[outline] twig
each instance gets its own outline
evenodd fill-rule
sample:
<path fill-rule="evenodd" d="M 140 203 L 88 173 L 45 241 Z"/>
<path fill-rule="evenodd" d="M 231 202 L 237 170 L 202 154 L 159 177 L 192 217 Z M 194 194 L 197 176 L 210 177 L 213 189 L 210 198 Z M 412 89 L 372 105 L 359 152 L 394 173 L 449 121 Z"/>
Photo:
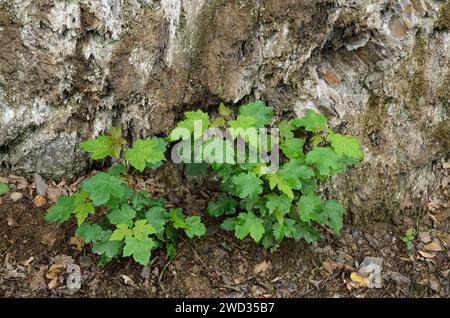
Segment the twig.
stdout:
<path fill-rule="evenodd" d="M 221 234 L 217 232 L 215 234 L 222 238 L 223 239 L 227 241 L 240 250 L 242 249 L 241 247 L 225 236 L 224 236 Z"/>
<path fill-rule="evenodd" d="M 165 289 L 162 283 L 163 274 L 164 274 L 167 267 L 175 260 L 176 256 L 175 254 L 175 258 L 172 259 L 167 262 L 161 271 L 161 272 L 158 279 L 158 283 L 161 287 L 164 293 L 166 293 Z"/>
<path fill-rule="evenodd" d="M 193 247 L 182 237 L 180 238 L 191 248 L 194 253 L 198 258 L 207 271 L 209 271 L 209 270 L 208 266 L 204 263 L 202 259 Z"/>

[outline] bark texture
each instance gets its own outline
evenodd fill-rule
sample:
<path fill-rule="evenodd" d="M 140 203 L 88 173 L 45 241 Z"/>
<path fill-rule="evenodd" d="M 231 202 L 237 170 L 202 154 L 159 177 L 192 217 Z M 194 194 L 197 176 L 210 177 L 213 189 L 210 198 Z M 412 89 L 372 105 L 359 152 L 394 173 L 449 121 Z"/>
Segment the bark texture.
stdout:
<path fill-rule="evenodd" d="M 129 139 L 167 133 L 184 111 L 196 108 L 209 109 L 220 102 L 236 104 L 254 99 L 263 99 L 275 108 L 278 116 L 286 118 L 303 114 L 307 108 L 324 113 L 340 131 L 359 136 L 364 144 L 365 159 L 360 167 L 332 180 L 327 190 L 346 203 L 355 221 L 377 221 L 409 208 L 418 206 L 438 186 L 440 177 L 435 165 L 448 158 L 450 143 L 449 105 L 450 65 L 450 1 L 425 0 L 197 0 L 0 0 L 0 170 L 26 175 L 37 172 L 46 177 L 71 178 L 85 171 L 89 162 L 78 148 L 79 141 L 96 135 L 112 125 L 123 126 Z"/>

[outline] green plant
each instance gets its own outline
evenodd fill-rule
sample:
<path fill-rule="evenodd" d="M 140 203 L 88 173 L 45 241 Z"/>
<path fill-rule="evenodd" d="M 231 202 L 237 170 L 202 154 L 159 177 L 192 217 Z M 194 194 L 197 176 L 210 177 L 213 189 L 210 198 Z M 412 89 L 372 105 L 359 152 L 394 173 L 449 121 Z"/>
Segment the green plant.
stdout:
<path fill-rule="evenodd" d="M 240 239 L 250 236 L 253 240 L 267 248 L 276 249 L 285 238 L 314 242 L 323 237 L 323 233 L 339 234 L 343 225 L 344 207 L 336 200 L 325 200 L 318 193 L 318 184 L 362 160 L 363 155 L 357 138 L 336 133 L 327 127 L 327 121 L 324 116 L 309 110 L 304 117 L 280 121 L 279 130 L 259 131 L 273 122 L 273 109 L 258 101 L 241 106 L 237 117 L 233 119 L 231 110 L 222 103 L 219 107 L 219 115 L 212 123 L 208 114 L 200 110 L 185 113 L 186 120 L 180 121 L 167 138 L 150 138 L 136 141 L 131 148 L 124 150 L 126 142 L 118 128 L 110 128 L 107 134 L 81 143 L 81 148 L 90 153 L 93 159 L 116 158 L 118 162 L 107 171 L 99 172 L 82 183 L 79 191 L 69 196 L 59 196 L 57 203 L 49 209 L 45 217 L 48 222 L 64 222 L 74 215 L 78 225 L 76 235 L 92 245 L 92 250 L 101 256 L 102 265 L 117 256 L 131 256 L 141 264 L 148 264 L 153 249 L 165 246 L 169 256 L 174 258 L 176 231 L 181 228 L 189 238 L 205 235 L 206 230 L 199 216 L 185 217 L 180 208 L 167 209 L 167 201 L 163 198 L 153 198 L 146 192 L 133 189 L 132 169 L 142 172 L 147 168 L 157 169 L 163 163 L 168 142 L 177 142 L 180 147 L 175 151 L 186 165 L 185 174 L 205 173 L 211 167 L 221 178 L 221 194 L 214 200 L 208 203 L 206 214 L 211 217 L 223 217 L 221 229 L 233 232 Z M 217 132 L 226 132 L 225 137 Z M 278 170 L 278 159 L 282 164 Z M 214 134 L 209 128 L 216 128 Z"/>
<path fill-rule="evenodd" d="M 413 242 L 415 238 L 416 234 L 416 230 L 414 228 L 410 228 L 408 229 L 407 229 L 403 238 L 402 239 L 402 240 L 406 245 L 408 251 L 411 251 L 413 248 L 414 247 Z"/>
<path fill-rule="evenodd" d="M 133 178 L 129 171 L 133 168 L 141 172 L 146 168 L 155 168 L 160 166 L 165 159 L 164 153 L 166 149 L 167 143 L 164 139 L 156 138 L 140 139 L 133 143 L 133 147 L 123 150 L 126 141 L 118 128 L 110 128 L 107 134 L 81 143 L 81 148 L 90 153 L 92 159 L 116 158 L 120 163 L 114 165 L 106 172 L 99 172 L 84 181 L 81 185 L 79 191 L 69 196 L 60 196 L 55 204 L 47 212 L 45 220 L 49 222 L 64 222 L 74 215 L 78 224 L 75 234 L 87 243 L 91 243 L 93 252 L 101 255 L 100 264 L 104 264 L 121 255 L 125 257 L 132 256 L 135 261 L 143 265 L 148 264 L 152 251 L 158 247 L 165 247 L 169 256 L 173 258 L 176 252 L 175 247 L 177 229 L 182 229 L 189 238 L 205 235 L 206 229 L 199 216 L 186 217 L 180 208 L 166 209 L 167 201 L 163 198 L 152 198 L 147 192 L 136 190 L 131 187 Z"/>
<path fill-rule="evenodd" d="M 8 192 L 9 192 L 10 189 L 9 188 L 8 184 L 0 182 L 0 196 Z"/>
<path fill-rule="evenodd" d="M 221 177 L 221 188 L 224 193 L 208 204 L 207 215 L 214 217 L 226 217 L 220 227 L 224 230 L 233 231 L 238 239 L 243 239 L 249 236 L 256 242 L 267 248 L 276 249 L 285 237 L 310 242 L 320 240 L 323 231 L 338 234 L 343 226 L 344 207 L 336 200 L 324 200 L 317 192 L 317 184 L 344 170 L 347 166 L 357 164 L 363 157 L 359 141 L 356 137 L 337 134 L 327 127 L 327 121 L 325 117 L 313 111 L 308 111 L 304 117 L 279 122 L 279 136 L 273 133 L 267 134 L 267 141 L 251 138 L 248 130 L 267 127 L 273 121 L 273 110 L 260 100 L 240 107 L 239 114 L 235 119 L 231 118 L 231 111 L 222 104 L 219 108 L 220 116 L 212 122 L 207 114 L 201 111 L 185 113 L 186 119 L 178 124 L 170 136 L 171 141 L 192 139 L 191 143 L 201 142 L 203 159 L 209 162 L 209 166 Z M 207 127 L 232 128 L 230 141 L 243 140 L 248 151 L 245 159 L 261 150 L 266 150 L 270 156 L 281 149 L 281 167 L 276 171 L 271 170 L 267 163 L 260 159 L 253 163 L 243 160 L 239 161 L 232 142 L 221 137 L 204 135 Z M 202 163 L 187 163 L 186 170 L 189 174 L 206 171 L 208 164 Z M 202 122 L 202 129 L 195 131 L 194 126 L 195 119 Z M 195 153 L 182 153 L 184 159 L 195 159 Z M 222 149 L 221 154 L 211 153 L 211 146 L 216 149 Z M 186 128 L 190 134 L 181 134 L 178 128 Z"/>

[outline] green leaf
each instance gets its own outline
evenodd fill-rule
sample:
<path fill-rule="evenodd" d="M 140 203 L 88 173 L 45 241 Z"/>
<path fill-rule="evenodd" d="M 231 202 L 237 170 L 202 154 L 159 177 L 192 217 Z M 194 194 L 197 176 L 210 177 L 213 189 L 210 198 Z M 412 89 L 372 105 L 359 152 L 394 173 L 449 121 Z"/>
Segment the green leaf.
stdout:
<path fill-rule="evenodd" d="M 61 223 L 65 221 L 70 218 L 70 216 L 74 209 L 74 204 L 75 200 L 73 196 L 59 196 L 57 200 L 56 204 L 49 208 L 45 216 L 45 220 L 48 222 L 57 222 Z"/>
<path fill-rule="evenodd" d="M 287 195 L 289 198 L 294 199 L 294 194 L 292 190 L 292 187 L 282 178 L 276 173 L 275 173 L 268 175 L 269 185 L 271 190 L 273 190 L 277 187 L 280 191 Z"/>
<path fill-rule="evenodd" d="M 101 135 L 103 136 L 99 136 L 95 139 L 91 139 L 84 142 L 80 143 L 80 148 L 81 148 L 85 151 L 91 153 L 91 158 L 94 160 L 103 159 L 107 157 L 112 155 L 112 146 L 113 144 L 111 139 L 109 136 L 105 136 Z"/>
<path fill-rule="evenodd" d="M 186 235 L 190 238 L 192 238 L 195 236 L 201 237 L 202 236 L 206 233 L 206 229 L 205 225 L 201 222 L 201 218 L 198 216 L 194 216 L 186 218 L 185 222 L 187 226 L 185 230 Z"/>
<path fill-rule="evenodd" d="M 176 128 L 186 128 L 192 135 L 194 132 L 194 127 L 200 123 L 201 123 L 201 130 L 199 126 L 197 128 L 198 132 L 195 138 L 199 138 L 210 126 L 210 120 L 208 114 L 203 112 L 202 110 L 187 112 L 184 113 L 186 119 L 178 123 L 177 127 L 173 130 L 169 137 L 169 141 L 175 141 L 181 138 L 186 140 L 185 136 L 179 136 L 176 133 Z"/>
<path fill-rule="evenodd" d="M 77 220 L 77 224 L 80 225 L 85 221 L 89 214 L 94 214 L 95 212 L 95 208 L 93 204 L 89 199 L 89 193 L 85 192 L 78 192 L 73 195 L 74 201 L 73 212 L 75 215 Z"/>
<path fill-rule="evenodd" d="M 245 213 L 240 213 L 237 219 L 237 223 L 235 227 L 235 233 L 236 237 L 242 240 L 248 235 L 256 242 L 258 243 L 261 239 L 265 231 L 264 224 L 263 220 L 257 217 L 251 212 Z"/>
<path fill-rule="evenodd" d="M 322 205 L 321 198 L 312 194 L 307 195 L 303 195 L 297 203 L 299 210 L 300 219 L 304 222 L 309 222 L 312 220 L 319 220 L 322 209 Z"/>
<path fill-rule="evenodd" d="M 278 212 L 282 214 L 286 214 L 290 212 L 291 205 L 292 199 L 287 196 L 287 195 L 283 194 L 279 195 L 273 194 L 268 194 L 266 197 L 267 200 L 266 205 L 270 214 L 272 214 L 276 212 Z"/>
<path fill-rule="evenodd" d="M 101 239 L 104 231 L 103 230 L 98 224 L 92 224 L 85 222 L 79 226 L 75 232 L 75 235 L 80 238 L 83 239 L 84 242 L 89 243 L 93 243 Z"/>
<path fill-rule="evenodd" d="M 283 140 L 291 139 L 295 137 L 294 136 L 293 130 L 295 130 L 295 126 L 293 125 L 292 120 L 288 121 L 286 120 L 284 120 L 279 123 L 279 128 L 280 138 Z"/>
<path fill-rule="evenodd" d="M 226 106 L 222 103 L 220 103 L 219 108 L 219 114 L 222 116 L 226 116 L 224 117 L 231 116 L 232 112 L 230 108 Z"/>
<path fill-rule="evenodd" d="M 153 234 L 157 233 L 156 229 L 150 224 L 148 224 L 148 220 L 144 219 L 136 221 L 133 230 L 133 235 L 139 240 L 141 240 L 151 234 Z"/>
<path fill-rule="evenodd" d="M 127 171 L 127 169 L 125 165 L 123 164 L 116 164 L 112 166 L 108 169 L 108 172 L 109 174 L 119 176 L 126 173 Z"/>
<path fill-rule="evenodd" d="M 129 237 L 133 235 L 133 230 L 130 229 L 127 224 L 118 224 L 117 223 L 116 228 L 112 234 L 111 233 L 110 240 L 113 241 L 121 241 L 125 239 L 123 238 Z"/>
<path fill-rule="evenodd" d="M 170 260 L 174 260 L 176 256 L 177 253 L 175 245 L 171 243 L 167 244 L 166 245 L 166 252 Z"/>
<path fill-rule="evenodd" d="M 123 256 L 131 256 L 132 254 L 134 260 L 142 265 L 146 266 L 149 262 L 152 250 L 157 246 L 156 242 L 150 238 L 144 238 L 140 240 L 134 237 L 127 237 L 125 241 L 125 245 L 123 249 Z"/>
<path fill-rule="evenodd" d="M 111 156 L 116 158 L 120 158 L 120 153 L 122 149 L 123 145 L 127 143 L 125 139 L 123 138 L 122 133 L 120 128 L 116 127 L 112 127 L 108 129 L 108 134 L 110 138 L 112 141 L 111 152 Z"/>
<path fill-rule="evenodd" d="M 344 155 L 355 159 L 359 161 L 363 159 L 363 152 L 362 154 L 360 143 L 358 138 L 353 136 L 347 136 L 339 134 L 336 134 L 330 131 L 330 134 L 328 135 L 328 139 L 331 143 L 331 145 L 334 150 L 338 155 L 342 156 Z"/>
<path fill-rule="evenodd" d="M 95 206 L 99 206 L 105 204 L 111 197 L 120 198 L 125 194 L 125 188 L 123 184 L 124 180 L 120 177 L 103 172 L 98 172 L 96 175 L 84 181 L 81 186 L 81 190 L 84 192 L 88 192 L 90 198 L 93 202 Z"/>
<path fill-rule="evenodd" d="M 207 171 L 209 167 L 209 164 L 205 163 L 201 162 L 203 163 L 186 163 L 185 166 L 185 170 L 184 172 L 186 176 L 201 175 L 205 174 Z"/>
<path fill-rule="evenodd" d="M 145 216 L 149 223 L 151 225 L 155 228 L 156 232 L 156 233 L 160 233 L 164 231 L 164 226 L 166 223 L 168 218 L 168 214 L 164 208 L 160 206 L 155 206 L 151 208 L 145 213 Z"/>
<path fill-rule="evenodd" d="M 296 128 L 300 127 L 304 127 L 306 131 L 311 132 L 317 132 L 322 131 L 326 128 L 326 124 L 327 120 L 326 117 L 311 110 L 308 110 L 305 116 L 301 118 L 298 118 L 292 121 L 292 123 Z"/>
<path fill-rule="evenodd" d="M 234 231 L 237 224 L 237 218 L 226 218 L 220 225 L 220 229 L 224 230 L 225 231 Z"/>
<path fill-rule="evenodd" d="M 105 158 L 108 156 L 119 158 L 121 150 L 123 145 L 126 144 L 126 140 L 122 136 L 120 128 L 111 127 L 108 131 L 108 136 L 103 135 L 96 137 L 98 138 L 88 140 L 84 142 L 80 143 L 80 147 L 85 151 L 91 153 L 91 159 L 96 160 Z"/>
<path fill-rule="evenodd" d="M 338 235 L 343 226 L 343 217 L 345 210 L 342 204 L 339 202 L 335 200 L 328 200 L 324 205 L 323 209 L 323 213 L 327 220 L 325 225 L 328 225 L 333 231 L 336 235 Z"/>
<path fill-rule="evenodd" d="M 286 218 L 282 224 L 278 222 L 273 225 L 273 234 L 275 238 L 278 242 L 281 242 L 284 238 L 285 237 L 290 238 L 294 238 L 296 234 L 295 221 L 296 220 L 288 219 Z"/>
<path fill-rule="evenodd" d="M 245 134 L 247 129 L 256 129 L 257 120 L 255 117 L 251 116 L 239 115 L 236 120 L 230 121 L 228 123 L 229 127 L 233 129 L 234 130 L 230 130 L 230 133 L 233 139 L 237 137 L 239 135 L 243 138 L 247 139 Z"/>
<path fill-rule="evenodd" d="M 314 172 L 311 167 L 304 165 L 302 160 L 291 160 L 283 165 L 281 169 L 278 171 L 278 175 L 293 189 L 298 190 L 302 189 L 302 185 L 305 181 L 315 176 Z"/>
<path fill-rule="evenodd" d="M 260 101 L 256 101 L 251 103 L 244 105 L 240 107 L 240 114 L 243 116 L 247 116 L 252 117 L 256 119 L 254 126 L 257 128 L 262 128 L 266 125 L 271 124 L 273 116 L 273 108 L 266 106 L 264 102 Z"/>
<path fill-rule="evenodd" d="M 111 231 L 108 230 L 103 232 L 100 239 L 98 240 L 93 244 L 92 251 L 97 254 L 111 258 L 115 257 L 119 255 L 123 245 L 123 243 L 119 241 L 116 241 L 110 240 L 111 235 Z"/>
<path fill-rule="evenodd" d="M 246 197 L 254 198 L 261 194 L 263 190 L 261 184 L 262 186 L 262 181 L 254 174 L 250 172 L 246 173 L 240 173 L 239 175 L 232 177 L 233 184 L 235 185 L 237 195 L 241 198 L 248 198 Z"/>
<path fill-rule="evenodd" d="M 289 138 L 291 139 L 286 139 L 284 143 L 282 144 L 281 144 L 280 148 L 283 152 L 288 158 L 299 158 L 303 156 L 303 153 L 302 148 L 304 145 L 305 141 L 304 139 L 296 138 Z"/>
<path fill-rule="evenodd" d="M 146 164 L 152 164 L 159 163 L 165 160 L 164 151 L 161 146 L 161 138 L 152 138 L 144 140 L 139 139 L 133 144 L 133 148 L 129 149 L 125 152 L 125 159 L 130 162 L 133 167 L 142 172 L 145 168 Z M 164 148 L 165 150 L 165 143 Z"/>
<path fill-rule="evenodd" d="M 184 230 L 187 226 L 185 222 L 185 217 L 182 212 L 182 209 L 180 208 L 173 208 L 172 210 L 171 208 L 169 215 L 169 219 L 172 223 L 173 227 L 176 229 L 183 228 Z"/>
<path fill-rule="evenodd" d="M 0 195 L 2 195 L 10 191 L 8 184 L 0 182 Z"/>
<path fill-rule="evenodd" d="M 215 217 L 219 217 L 223 215 L 224 214 L 231 214 L 235 213 L 236 207 L 238 206 L 238 202 L 232 198 L 228 196 L 224 195 L 219 195 L 221 196 L 217 197 L 216 201 L 210 201 L 208 204 L 207 212 L 208 216 Z"/>
<path fill-rule="evenodd" d="M 344 167 L 340 158 L 335 151 L 334 151 L 329 147 L 316 147 L 309 152 L 306 156 L 306 163 L 310 165 L 315 165 L 320 175 L 325 176 L 330 176 L 338 172 L 342 171 Z"/>
<path fill-rule="evenodd" d="M 293 238 L 297 241 L 301 240 L 299 239 L 304 239 L 307 243 L 312 243 L 316 242 L 322 238 L 322 235 L 313 227 L 309 224 L 301 221 L 295 224 L 296 232 L 294 237 Z"/>
<path fill-rule="evenodd" d="M 115 209 L 110 212 L 107 216 L 107 217 L 111 223 L 115 225 L 120 224 L 125 224 L 129 226 L 130 228 L 133 224 L 133 219 L 136 215 L 136 211 L 130 206 L 127 204 L 122 204 L 119 209 Z"/>

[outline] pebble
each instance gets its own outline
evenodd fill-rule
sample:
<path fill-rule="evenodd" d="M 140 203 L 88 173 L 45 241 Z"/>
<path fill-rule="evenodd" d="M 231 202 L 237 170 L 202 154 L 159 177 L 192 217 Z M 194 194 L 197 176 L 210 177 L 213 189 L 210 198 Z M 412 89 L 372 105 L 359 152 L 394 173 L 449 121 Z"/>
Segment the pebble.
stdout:
<path fill-rule="evenodd" d="M 396 226 L 400 226 L 401 224 L 401 218 L 397 215 L 393 215 L 395 216 L 392 216 L 390 220 L 391 220 L 391 223 Z"/>
<path fill-rule="evenodd" d="M 429 280 L 429 285 L 430 289 L 431 289 L 436 292 L 439 293 L 440 289 L 440 286 L 438 282 L 434 280 Z"/>
<path fill-rule="evenodd" d="M 364 237 L 365 237 L 369 244 L 372 248 L 378 248 L 379 244 L 377 240 L 370 234 L 366 232 L 365 234 L 364 232 Z"/>
<path fill-rule="evenodd" d="M 89 266 L 93 265 L 93 260 L 88 256 L 82 255 L 81 257 L 80 255 L 79 262 L 80 266 L 84 268 L 91 267 Z"/>
<path fill-rule="evenodd" d="M 411 283 L 411 279 L 407 277 L 400 273 L 396 272 L 392 272 L 390 275 L 390 278 L 398 284 L 401 285 L 408 285 L 408 287 Z"/>
<path fill-rule="evenodd" d="M 21 200 L 23 198 L 23 194 L 19 192 L 12 192 L 10 195 L 11 200 L 15 202 Z"/>
<path fill-rule="evenodd" d="M 36 189 L 37 194 L 41 196 L 46 196 L 47 189 L 48 187 L 46 183 L 42 177 L 37 173 L 35 173 L 34 176 L 34 181 Z"/>

